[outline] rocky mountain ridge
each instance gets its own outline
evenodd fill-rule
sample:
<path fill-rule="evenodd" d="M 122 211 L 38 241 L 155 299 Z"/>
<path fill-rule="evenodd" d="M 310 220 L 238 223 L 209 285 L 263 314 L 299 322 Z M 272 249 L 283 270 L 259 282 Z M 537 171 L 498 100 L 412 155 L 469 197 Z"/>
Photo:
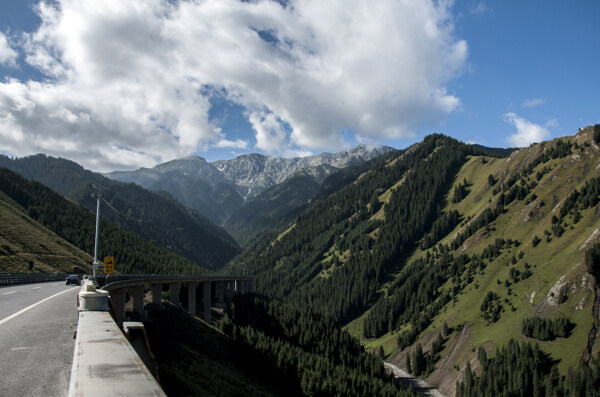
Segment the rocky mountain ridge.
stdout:
<path fill-rule="evenodd" d="M 143 168 L 133 171 L 117 171 L 105 174 L 109 178 L 123 182 L 132 182 L 151 190 L 166 190 L 183 204 L 198 211 L 217 224 L 222 224 L 237 210 L 269 188 L 281 183 L 300 172 L 312 176 L 319 184 L 328 176 L 347 166 L 358 164 L 395 149 L 385 146 L 358 145 L 352 148 L 333 153 L 327 153 L 306 157 L 284 158 L 253 153 L 242 155 L 230 160 L 220 160 L 210 163 L 200 156 L 192 156 L 163 163 L 151 168 Z"/>

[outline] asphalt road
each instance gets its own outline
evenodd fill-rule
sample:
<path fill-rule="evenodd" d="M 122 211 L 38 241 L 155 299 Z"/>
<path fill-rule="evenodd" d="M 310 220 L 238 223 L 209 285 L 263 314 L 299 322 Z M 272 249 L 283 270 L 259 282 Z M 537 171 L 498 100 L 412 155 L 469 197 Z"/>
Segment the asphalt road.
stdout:
<path fill-rule="evenodd" d="M 75 342 L 72 334 L 76 331 L 78 317 L 76 297 L 80 287 L 66 286 L 64 282 L 46 282 L 48 283 L 28 284 L 0 287 L 0 396 L 67 396 Z"/>

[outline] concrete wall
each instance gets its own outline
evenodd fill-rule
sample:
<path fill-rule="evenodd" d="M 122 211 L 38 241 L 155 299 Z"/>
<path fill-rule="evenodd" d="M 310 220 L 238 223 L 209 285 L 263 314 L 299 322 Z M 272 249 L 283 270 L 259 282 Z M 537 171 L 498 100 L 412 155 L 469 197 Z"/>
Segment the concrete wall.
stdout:
<path fill-rule="evenodd" d="M 126 318 L 125 308 L 127 293 L 133 298 L 133 309 L 141 318 L 145 318 L 144 302 L 145 288 L 151 291 L 153 303 L 160 304 L 163 284 L 168 284 L 172 303 L 180 306 L 180 289 L 182 285 L 187 286 L 188 311 L 193 315 L 197 314 L 197 302 L 196 289 L 197 285 L 202 285 L 202 314 L 205 322 L 211 323 L 211 308 L 214 296 L 215 304 L 220 305 L 231 301 L 235 293 L 253 292 L 254 277 L 198 277 L 152 277 L 134 280 L 120 281 L 105 285 L 105 290 L 99 290 L 87 279 L 78 296 L 79 316 L 68 397 L 83 396 L 110 396 L 125 395 L 148 396 L 166 396 L 160 386 L 122 332 L 121 328 Z M 108 311 L 108 294 L 115 318 Z"/>

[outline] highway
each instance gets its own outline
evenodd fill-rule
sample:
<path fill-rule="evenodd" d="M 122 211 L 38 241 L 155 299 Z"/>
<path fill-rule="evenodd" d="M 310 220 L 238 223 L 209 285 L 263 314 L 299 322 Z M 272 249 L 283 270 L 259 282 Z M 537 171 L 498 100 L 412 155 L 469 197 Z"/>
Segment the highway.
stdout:
<path fill-rule="evenodd" d="M 13 285 L 0 288 L 0 396 L 67 396 L 75 342 L 73 335 L 77 328 L 78 315 L 76 297 L 80 287 L 66 286 L 64 282 L 45 282 L 47 283 Z"/>

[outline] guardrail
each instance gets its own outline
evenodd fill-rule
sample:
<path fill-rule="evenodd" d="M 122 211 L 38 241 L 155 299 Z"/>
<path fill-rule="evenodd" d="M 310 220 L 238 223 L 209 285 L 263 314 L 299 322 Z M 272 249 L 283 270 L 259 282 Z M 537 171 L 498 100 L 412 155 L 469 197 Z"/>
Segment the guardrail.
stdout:
<path fill-rule="evenodd" d="M 125 310 L 126 294 L 133 298 L 133 310 L 143 319 L 145 318 L 144 303 L 145 288 L 150 289 L 152 293 L 152 302 L 160 304 L 163 286 L 167 285 L 169 289 L 170 300 L 174 305 L 180 306 L 180 287 L 184 285 L 187 290 L 188 312 L 193 315 L 197 315 L 196 296 L 197 287 L 201 292 L 203 311 L 204 322 L 211 323 L 211 310 L 213 298 L 218 306 L 222 306 L 232 299 L 234 294 L 243 294 L 254 291 L 254 282 L 257 276 L 206 276 L 196 275 L 170 276 L 158 275 L 144 276 L 140 275 L 116 281 L 114 276 L 108 276 L 103 289 L 110 292 L 111 302 L 114 312 L 115 321 L 120 325 L 125 321 Z"/>
<path fill-rule="evenodd" d="M 59 273 L 45 274 L 39 274 L 35 273 L 27 274 L 23 273 L 21 274 L 17 273 L 11 274 L 3 273 L 5 274 L 0 274 L 0 286 L 5 285 L 11 284 L 26 283 L 43 282 L 58 281 L 64 281 L 68 274 Z"/>
<path fill-rule="evenodd" d="M 142 323 L 124 323 L 126 295 L 131 295 L 133 302 L 133 310 L 140 314 L 144 314 L 144 290 L 148 287 L 152 292 L 152 302 L 160 305 L 162 288 L 165 284 L 169 286 L 171 304 L 179 305 L 180 285 L 186 285 L 188 297 L 187 311 L 196 316 L 196 287 L 202 290 L 202 303 L 204 307 L 204 321 L 210 323 L 211 306 L 214 298 L 215 304 L 225 305 L 235 294 L 253 293 L 255 276 L 173 276 L 139 275 L 133 276 L 119 275 L 108 277 L 108 282 L 101 291 L 88 280 L 84 280 L 84 286 L 78 295 L 79 315 L 75 349 L 68 396 L 72 397 L 104 395 L 129 395 L 166 396 L 159 384 L 122 332 L 121 326 L 127 328 L 127 324 L 143 327 Z M 115 317 L 108 312 L 108 296 Z"/>

